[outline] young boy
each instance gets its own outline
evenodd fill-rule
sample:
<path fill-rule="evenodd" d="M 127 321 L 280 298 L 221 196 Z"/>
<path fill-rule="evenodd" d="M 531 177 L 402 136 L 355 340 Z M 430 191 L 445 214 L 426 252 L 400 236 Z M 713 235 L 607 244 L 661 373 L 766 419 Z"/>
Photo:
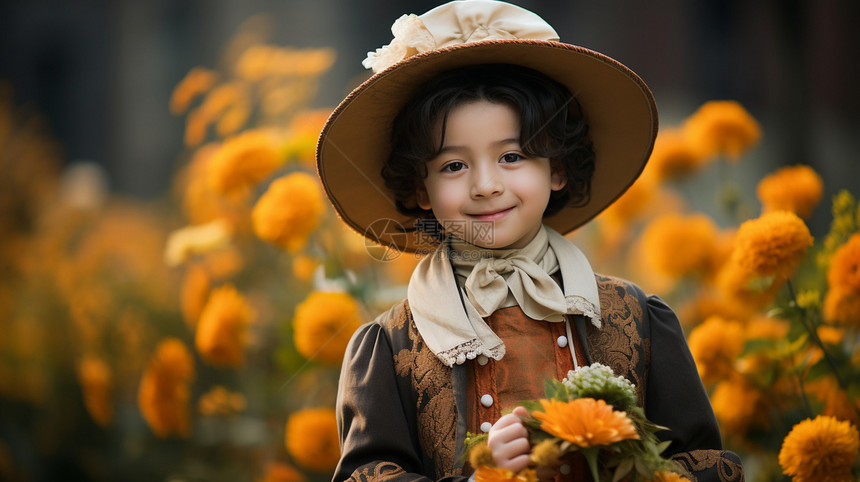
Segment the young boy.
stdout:
<path fill-rule="evenodd" d="M 736 455 L 720 450 L 720 433 L 676 316 L 659 298 L 646 296 L 633 283 L 594 274 L 582 253 L 561 235 L 588 221 L 624 192 L 644 168 L 656 133 L 656 111 L 651 94 L 639 78 L 622 65 L 595 52 L 557 42 L 553 29 L 533 13 L 503 2 L 474 0 L 445 4 L 420 17 L 402 17 L 394 26 L 395 41 L 369 58 L 378 74 L 357 89 L 336 109 L 320 136 L 317 166 L 327 194 L 344 221 L 376 242 L 402 250 L 426 253 L 410 280 L 407 299 L 356 332 L 345 356 L 337 401 L 343 455 L 333 480 L 466 480 L 473 468 L 458 464 L 466 432 L 487 432 L 495 464 L 516 472 L 527 466 L 529 447 L 518 401 L 542 398 L 545 378 L 562 378 L 573 368 L 600 361 L 635 384 L 638 399 L 650 420 L 671 429 L 660 434 L 672 443 L 667 451 L 696 480 L 743 480 L 743 472 Z M 560 467 L 555 480 L 590 480 L 584 466 L 574 458 Z M 405 229 L 380 233 L 366 230 L 376 220 L 390 218 Z M 392 66 L 384 60 L 419 51 Z"/>

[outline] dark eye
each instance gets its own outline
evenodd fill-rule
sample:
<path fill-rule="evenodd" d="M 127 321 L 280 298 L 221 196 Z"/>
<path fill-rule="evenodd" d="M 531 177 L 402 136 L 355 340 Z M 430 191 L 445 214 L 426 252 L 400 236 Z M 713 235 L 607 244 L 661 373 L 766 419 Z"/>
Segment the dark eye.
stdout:
<path fill-rule="evenodd" d="M 464 163 L 460 161 L 454 161 L 445 165 L 442 169 L 442 171 L 447 172 L 456 172 L 466 167 Z"/>
<path fill-rule="evenodd" d="M 507 153 L 502 156 L 501 160 L 505 163 L 514 163 L 519 161 L 525 158 L 521 155 L 516 153 Z"/>

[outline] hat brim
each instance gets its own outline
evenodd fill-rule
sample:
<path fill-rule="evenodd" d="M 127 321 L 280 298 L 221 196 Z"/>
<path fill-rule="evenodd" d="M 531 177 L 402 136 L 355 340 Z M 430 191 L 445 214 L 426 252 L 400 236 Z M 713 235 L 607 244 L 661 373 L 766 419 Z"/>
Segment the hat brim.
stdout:
<path fill-rule="evenodd" d="M 654 97 L 643 81 L 632 71 L 614 59 L 588 49 L 558 42 L 533 40 L 492 40 L 446 47 L 410 57 L 373 76 L 353 91 L 333 112 L 321 132 L 317 147 L 317 168 L 325 193 L 344 222 L 371 241 L 403 251 L 428 251 L 427 238 L 413 232 L 417 219 L 397 212 L 393 196 L 385 187 L 381 169 L 390 152 L 391 123 L 419 86 L 445 71 L 468 65 L 504 63 L 532 68 L 565 85 L 578 101 L 587 120 L 596 158 L 589 202 L 584 206 L 564 208 L 553 216 L 545 218 L 544 223 L 561 233 L 568 233 L 592 219 L 625 192 L 640 175 L 650 155 L 659 125 Z"/>

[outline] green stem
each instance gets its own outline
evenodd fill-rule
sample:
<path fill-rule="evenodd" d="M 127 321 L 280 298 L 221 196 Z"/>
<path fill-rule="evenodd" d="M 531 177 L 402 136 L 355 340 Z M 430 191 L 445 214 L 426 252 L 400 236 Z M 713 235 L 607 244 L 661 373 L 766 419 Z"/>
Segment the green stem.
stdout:
<path fill-rule="evenodd" d="M 599 478 L 597 466 L 597 457 L 599 453 L 600 447 L 589 447 L 580 449 L 583 454 L 589 467 L 592 476 L 592 480 L 596 482 L 600 480 Z"/>
<path fill-rule="evenodd" d="M 806 316 L 806 309 L 800 308 L 803 310 L 800 318 L 801 322 L 813 341 L 822 352 L 824 358 L 830 367 L 836 379 L 838 384 L 844 391 L 848 392 L 848 387 L 842 378 L 834 360 L 826 349 L 822 341 L 819 337 L 813 323 L 808 323 Z M 796 294 L 792 284 L 791 280 L 787 280 L 787 285 L 792 303 L 798 307 Z"/>

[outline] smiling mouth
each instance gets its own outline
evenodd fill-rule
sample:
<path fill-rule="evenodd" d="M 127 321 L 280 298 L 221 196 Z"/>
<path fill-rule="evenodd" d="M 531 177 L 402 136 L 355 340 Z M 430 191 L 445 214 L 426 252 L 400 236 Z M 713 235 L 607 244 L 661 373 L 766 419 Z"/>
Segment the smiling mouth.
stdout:
<path fill-rule="evenodd" d="M 513 208 L 512 207 L 506 209 L 484 213 L 476 214 L 471 214 L 470 216 L 478 220 L 483 221 L 495 221 L 500 219 L 506 216 Z"/>

